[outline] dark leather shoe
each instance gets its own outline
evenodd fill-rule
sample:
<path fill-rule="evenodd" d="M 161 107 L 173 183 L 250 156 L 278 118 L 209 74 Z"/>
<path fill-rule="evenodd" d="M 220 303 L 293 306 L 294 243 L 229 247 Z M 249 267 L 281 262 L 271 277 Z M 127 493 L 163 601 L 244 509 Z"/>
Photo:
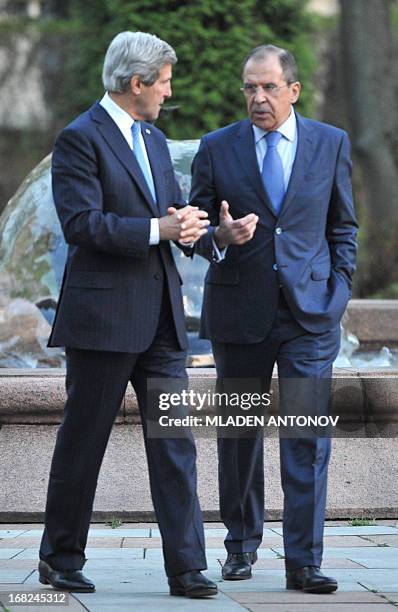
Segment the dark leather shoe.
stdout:
<path fill-rule="evenodd" d="M 41 560 L 38 567 L 39 573 L 39 581 L 43 584 L 50 584 L 54 589 L 72 592 L 95 592 L 95 585 L 88 579 L 84 575 L 80 570 L 55 570 L 45 562 Z"/>
<path fill-rule="evenodd" d="M 208 579 L 198 570 L 193 570 L 167 579 L 170 587 L 170 595 L 179 596 L 185 596 L 189 598 L 197 598 L 213 596 L 217 594 L 218 590 L 216 584 Z"/>
<path fill-rule="evenodd" d="M 311 593 L 330 593 L 336 591 L 338 587 L 336 579 L 326 576 L 321 572 L 319 567 L 313 566 L 306 566 L 296 570 L 288 571 L 286 573 L 286 589 L 296 589 Z"/>
<path fill-rule="evenodd" d="M 242 580 L 252 578 L 252 570 L 251 566 L 258 560 L 257 552 L 251 552 L 247 553 L 229 553 L 227 559 L 222 569 L 222 578 L 225 580 Z"/>

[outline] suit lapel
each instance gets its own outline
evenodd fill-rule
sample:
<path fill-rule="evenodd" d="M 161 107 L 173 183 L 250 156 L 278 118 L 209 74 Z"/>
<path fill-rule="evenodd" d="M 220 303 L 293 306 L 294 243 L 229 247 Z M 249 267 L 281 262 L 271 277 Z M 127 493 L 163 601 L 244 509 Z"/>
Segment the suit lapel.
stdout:
<path fill-rule="evenodd" d="M 314 145 L 312 129 L 300 115 L 296 113 L 298 134 L 297 132 L 297 149 L 291 175 L 280 214 L 280 216 L 284 215 L 291 204 L 305 177 L 308 172 L 313 156 L 314 150 Z"/>
<path fill-rule="evenodd" d="M 145 200 L 153 214 L 157 217 L 159 213 L 157 206 L 153 199 L 144 176 L 133 153 L 119 129 L 103 107 L 97 102 L 91 109 L 91 114 L 94 120 L 98 123 L 98 128 L 102 135 L 113 152 L 128 172 L 139 188 Z"/>
<path fill-rule="evenodd" d="M 241 122 L 234 145 L 234 148 L 237 156 L 256 192 L 263 204 L 265 204 L 274 217 L 275 213 L 264 188 L 261 175 L 258 167 L 258 163 L 256 153 L 253 130 L 250 121 L 247 119 Z"/>

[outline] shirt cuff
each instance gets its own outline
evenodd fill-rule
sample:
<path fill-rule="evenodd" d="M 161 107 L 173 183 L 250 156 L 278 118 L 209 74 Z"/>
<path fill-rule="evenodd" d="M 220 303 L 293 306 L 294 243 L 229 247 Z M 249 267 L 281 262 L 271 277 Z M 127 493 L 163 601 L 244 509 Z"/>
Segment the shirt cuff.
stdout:
<path fill-rule="evenodd" d="M 150 235 L 149 242 L 150 246 L 159 244 L 160 240 L 159 223 L 159 222 L 158 218 L 151 218 L 150 221 Z"/>
<path fill-rule="evenodd" d="M 217 245 L 215 240 L 213 236 L 212 238 L 213 250 L 213 256 L 212 258 L 214 262 L 218 263 L 224 260 L 225 258 L 228 247 L 224 247 L 224 248 L 220 250 Z"/>

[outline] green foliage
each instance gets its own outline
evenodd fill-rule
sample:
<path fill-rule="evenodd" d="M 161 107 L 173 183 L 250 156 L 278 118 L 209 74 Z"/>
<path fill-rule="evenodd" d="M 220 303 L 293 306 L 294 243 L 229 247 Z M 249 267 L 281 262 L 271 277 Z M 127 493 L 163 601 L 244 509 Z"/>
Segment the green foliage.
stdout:
<path fill-rule="evenodd" d="M 393 299 L 398 300 L 398 282 L 393 282 L 393 283 L 371 295 L 370 298 L 375 299 Z"/>
<path fill-rule="evenodd" d="M 242 118 L 245 114 L 245 103 L 239 88 L 241 84 L 241 63 L 249 51 L 258 44 L 271 43 L 288 48 L 296 57 L 300 71 L 300 78 L 304 86 L 298 109 L 311 115 L 313 92 L 311 77 L 315 67 L 315 59 L 310 40 L 312 17 L 305 10 L 306 0 L 218 0 L 190 0 L 184 3 L 174 0 L 105 0 L 95 0 L 85 3 L 78 0 L 70 0 L 68 21 L 70 29 L 68 58 L 66 67 L 64 104 L 60 110 L 62 118 L 67 120 L 88 107 L 92 101 L 102 95 L 101 74 L 105 50 L 115 34 L 126 29 L 152 32 L 169 43 L 177 50 L 178 62 L 174 69 L 173 86 L 173 97 L 169 104 L 178 107 L 176 111 L 163 113 L 157 124 L 172 138 L 183 139 L 198 137 L 204 133 Z"/>
<path fill-rule="evenodd" d="M 356 519 L 351 519 L 349 522 L 350 525 L 355 527 L 356 526 L 362 527 L 363 526 L 372 526 L 376 525 L 376 523 L 374 519 L 368 518 L 354 518 Z"/>
<path fill-rule="evenodd" d="M 392 6 L 392 21 L 393 27 L 398 33 L 398 4 L 397 0 L 395 0 Z"/>
<path fill-rule="evenodd" d="M 113 529 L 116 529 L 122 526 L 123 524 L 123 522 L 119 519 L 115 517 L 112 517 L 111 520 L 106 522 L 106 525 Z"/>

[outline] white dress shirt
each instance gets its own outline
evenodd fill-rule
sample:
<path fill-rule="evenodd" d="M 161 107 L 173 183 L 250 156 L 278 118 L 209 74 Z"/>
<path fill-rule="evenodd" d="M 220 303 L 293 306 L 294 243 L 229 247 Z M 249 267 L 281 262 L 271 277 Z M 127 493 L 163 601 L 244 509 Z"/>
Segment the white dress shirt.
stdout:
<path fill-rule="evenodd" d="M 292 107 L 290 114 L 286 121 L 276 130 L 283 135 L 276 147 L 281 158 L 284 172 L 284 176 L 285 190 L 287 190 L 297 149 L 297 120 Z M 267 150 L 267 145 L 265 137 L 268 132 L 263 130 L 255 125 L 252 125 L 254 135 L 257 160 L 260 172 L 262 173 L 263 160 Z M 214 252 L 214 258 L 216 262 L 222 261 L 225 257 L 227 251 L 227 247 L 220 252 L 213 240 Z"/>
<path fill-rule="evenodd" d="M 133 150 L 133 140 L 131 128 L 134 123 L 134 119 L 123 109 L 119 105 L 114 102 L 107 91 L 100 102 L 100 104 L 110 116 L 117 126 L 126 140 L 131 150 Z M 159 244 L 160 239 L 159 230 L 159 222 L 157 218 L 151 218 L 149 245 L 154 245 Z M 142 150 L 150 175 L 152 176 L 151 169 L 142 133 L 140 132 L 139 136 Z"/>
<path fill-rule="evenodd" d="M 276 129 L 283 136 L 280 140 L 277 146 L 277 150 L 281 158 L 284 174 L 285 191 L 287 190 L 297 149 L 297 123 L 295 114 L 292 108 L 289 116 L 283 124 Z M 268 132 L 256 126 L 252 125 L 255 140 L 256 153 L 259 169 L 261 175 L 263 162 L 267 149 L 267 144 L 265 136 Z"/>

